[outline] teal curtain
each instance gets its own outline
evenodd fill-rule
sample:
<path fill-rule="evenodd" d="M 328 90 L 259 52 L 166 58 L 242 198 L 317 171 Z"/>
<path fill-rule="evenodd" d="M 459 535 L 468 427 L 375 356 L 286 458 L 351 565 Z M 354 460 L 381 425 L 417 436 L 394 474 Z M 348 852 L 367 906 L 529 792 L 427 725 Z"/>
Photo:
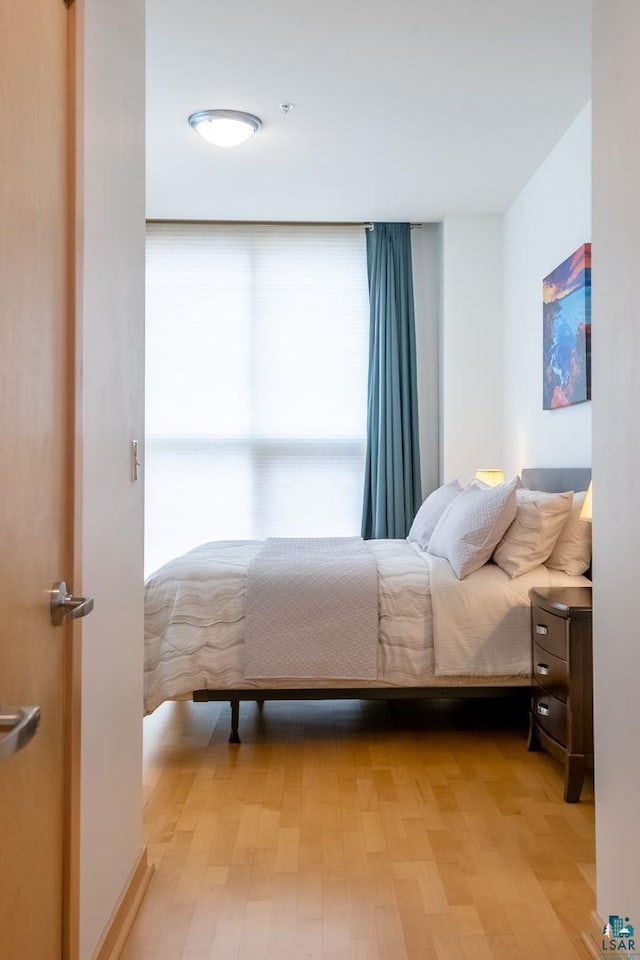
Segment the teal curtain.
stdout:
<path fill-rule="evenodd" d="M 370 311 L 370 329 L 367 436 L 362 533 L 363 538 L 405 538 L 421 501 L 415 333 L 410 231 L 409 223 L 375 223 L 367 232 L 367 253 Z"/>

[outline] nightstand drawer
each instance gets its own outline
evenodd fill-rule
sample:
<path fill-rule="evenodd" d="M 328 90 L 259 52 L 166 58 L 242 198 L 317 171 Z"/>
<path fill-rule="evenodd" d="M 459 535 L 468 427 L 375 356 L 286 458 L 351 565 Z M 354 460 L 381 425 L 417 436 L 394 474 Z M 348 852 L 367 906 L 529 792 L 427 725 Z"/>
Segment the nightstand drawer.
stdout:
<path fill-rule="evenodd" d="M 567 705 L 547 692 L 538 688 L 534 688 L 532 700 L 532 711 L 539 726 L 564 747 L 567 743 Z"/>
<path fill-rule="evenodd" d="M 569 682 L 568 673 L 568 664 L 566 660 L 558 658 L 543 647 L 535 640 L 533 646 L 533 661 L 532 666 L 534 678 L 537 684 L 556 697 L 563 701 L 567 700 Z"/>
<path fill-rule="evenodd" d="M 593 676 L 591 623 L 592 591 L 587 587 L 548 587 L 531 589 L 529 595 L 531 603 L 531 648 L 533 679 L 528 750 L 536 750 L 543 747 L 565 764 L 564 800 L 575 803 L 580 797 L 585 770 L 593 759 L 592 712 L 592 680 Z"/>
<path fill-rule="evenodd" d="M 532 606 L 532 628 L 534 641 L 558 658 L 567 659 L 567 619 L 549 613 L 537 606 Z"/>

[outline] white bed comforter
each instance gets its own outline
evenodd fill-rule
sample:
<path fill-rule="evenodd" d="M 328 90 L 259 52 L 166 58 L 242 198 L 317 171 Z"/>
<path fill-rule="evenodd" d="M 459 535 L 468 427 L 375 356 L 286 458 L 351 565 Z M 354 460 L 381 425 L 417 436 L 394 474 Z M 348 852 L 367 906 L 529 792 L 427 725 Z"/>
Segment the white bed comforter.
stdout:
<path fill-rule="evenodd" d="M 164 565 L 148 579 L 145 588 L 145 711 L 150 712 L 166 699 L 189 697 L 194 689 L 247 687 L 398 686 L 432 686 L 494 681 L 515 682 L 530 675 L 529 607 L 528 592 L 531 586 L 588 584 L 584 578 L 567 576 L 541 567 L 513 581 L 498 567 L 490 563 L 463 581 L 458 581 L 447 562 L 423 553 L 416 545 L 403 540 L 366 541 L 377 563 L 379 594 L 379 631 L 376 681 L 357 683 L 330 678 L 309 680 L 273 679 L 263 682 L 245 679 L 244 622 L 247 566 L 260 550 L 262 541 L 221 541 L 205 544 Z"/>

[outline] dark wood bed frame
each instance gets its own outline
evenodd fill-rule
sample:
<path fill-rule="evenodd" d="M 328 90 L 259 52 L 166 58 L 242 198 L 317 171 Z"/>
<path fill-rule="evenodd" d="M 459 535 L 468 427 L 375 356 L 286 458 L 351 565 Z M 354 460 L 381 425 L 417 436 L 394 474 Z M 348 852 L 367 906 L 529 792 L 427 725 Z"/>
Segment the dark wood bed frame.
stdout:
<path fill-rule="evenodd" d="M 315 700 L 360 699 L 374 700 L 439 699 L 524 698 L 528 701 L 531 683 L 521 685 L 483 686 L 384 687 L 264 688 L 203 689 L 194 691 L 192 697 L 194 702 L 229 702 L 231 709 L 231 729 L 228 742 L 239 744 L 239 709 L 241 701 L 253 701 L 261 704 L 268 700 Z M 522 475 L 523 484 L 526 488 L 555 492 L 586 489 L 591 478 L 591 468 L 533 468 L 523 470 Z"/>
<path fill-rule="evenodd" d="M 241 701 L 252 701 L 261 705 L 267 700 L 327 700 L 350 699 L 394 701 L 412 699 L 470 699 L 497 698 L 522 699 L 528 708 L 531 684 L 510 686 L 408 687 L 283 688 L 238 688 L 222 690 L 205 689 L 193 691 L 193 702 L 229 701 L 231 710 L 231 728 L 229 736 L 229 743 L 240 743 L 239 728 L 239 709 Z"/>

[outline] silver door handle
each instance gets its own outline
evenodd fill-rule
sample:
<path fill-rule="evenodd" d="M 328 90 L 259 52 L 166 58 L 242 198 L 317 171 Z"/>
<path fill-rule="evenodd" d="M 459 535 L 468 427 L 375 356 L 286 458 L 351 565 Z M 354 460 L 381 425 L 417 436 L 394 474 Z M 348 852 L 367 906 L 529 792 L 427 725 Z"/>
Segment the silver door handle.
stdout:
<path fill-rule="evenodd" d="M 0 740 L 0 759 L 8 757 L 18 752 L 32 739 L 38 727 L 40 719 L 40 708 L 36 706 L 13 708 L 0 707 L 0 732 L 7 730 L 8 731 Z"/>
<path fill-rule="evenodd" d="M 540 635 L 547 635 L 548 633 L 548 628 L 545 626 L 541 624 L 536 624 L 536 633 Z"/>
<path fill-rule="evenodd" d="M 546 676 L 549 674 L 549 669 L 548 665 L 539 662 L 536 666 L 536 673 Z"/>
<path fill-rule="evenodd" d="M 68 590 L 65 581 L 61 581 L 54 584 L 51 593 L 51 619 L 54 626 L 60 626 L 67 615 L 74 619 L 83 617 L 89 614 L 94 608 L 94 599 L 90 597 L 76 597 Z"/>
<path fill-rule="evenodd" d="M 546 717 L 550 715 L 550 710 L 545 704 L 539 703 L 537 706 L 537 712 L 541 715 Z"/>

